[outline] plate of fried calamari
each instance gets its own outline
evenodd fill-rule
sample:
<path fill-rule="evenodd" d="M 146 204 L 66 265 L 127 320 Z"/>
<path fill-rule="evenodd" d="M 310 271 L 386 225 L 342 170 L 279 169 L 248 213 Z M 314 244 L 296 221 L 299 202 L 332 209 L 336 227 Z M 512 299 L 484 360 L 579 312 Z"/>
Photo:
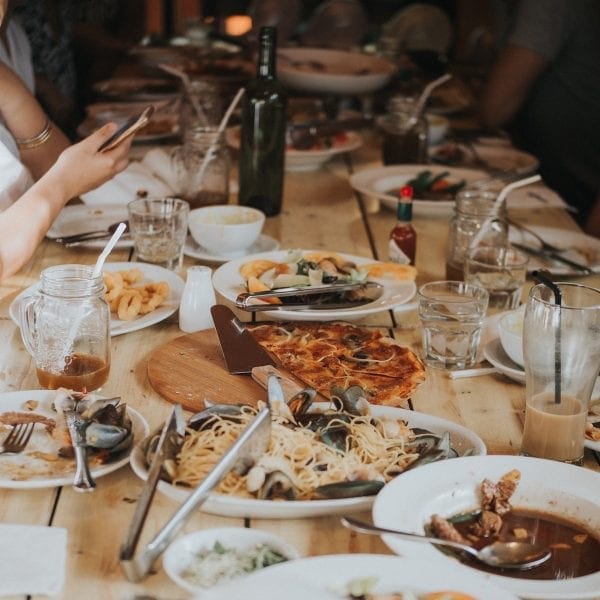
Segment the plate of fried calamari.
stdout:
<path fill-rule="evenodd" d="M 453 422 L 412 411 L 393 407 L 370 405 L 349 392 L 339 407 L 329 403 L 311 402 L 312 396 L 301 396 L 273 413 L 270 447 L 258 462 L 245 474 L 230 473 L 216 488 L 201 508 L 204 512 L 226 516 L 278 519 L 308 517 L 366 510 L 372 505 L 374 496 L 384 485 L 426 452 L 446 446 L 449 456 L 486 453 L 485 445 L 475 433 Z M 172 445 L 172 460 L 166 460 L 158 490 L 182 503 L 256 414 L 257 409 L 246 405 L 213 405 L 208 411 L 190 419 L 185 437 Z M 131 456 L 131 465 L 136 475 L 145 480 L 158 436 L 158 430 L 136 446 Z"/>
<path fill-rule="evenodd" d="M 139 413 L 116 398 L 106 400 L 98 394 L 84 394 L 61 389 L 57 390 L 36 390 L 12 392 L 0 394 L 0 440 L 4 439 L 14 424 L 34 422 L 34 430 L 26 449 L 18 454 L 3 454 L 0 463 L 0 488 L 28 489 L 53 487 L 72 484 L 76 466 L 68 430 L 63 415 L 54 408 L 66 394 L 76 394 L 79 413 L 84 414 L 90 425 L 86 430 L 86 437 L 90 435 L 90 445 L 88 449 L 88 460 L 93 478 L 99 478 L 118 469 L 127 464 L 133 444 L 147 435 L 149 430 L 147 422 Z M 100 441 L 91 442 L 93 436 Z"/>
<path fill-rule="evenodd" d="M 522 597 L 536 599 L 564 599 L 597 598 L 600 584 L 600 476 L 593 471 L 560 462 L 522 456 L 482 456 L 476 457 L 462 457 L 446 463 L 429 464 L 405 474 L 388 484 L 376 498 L 373 508 L 373 519 L 376 525 L 419 534 L 428 534 L 447 539 L 456 535 L 479 548 L 496 541 L 534 541 L 547 547 L 552 553 L 546 562 L 524 571 L 493 569 L 459 555 L 440 550 L 431 545 L 408 542 L 391 535 L 382 536 L 383 540 L 395 553 L 429 561 L 433 570 L 436 564 L 452 565 L 457 574 L 483 571 L 491 582 Z"/>
<path fill-rule="evenodd" d="M 178 309 L 183 291 L 184 283 L 183 279 L 173 271 L 151 264 L 132 262 L 117 262 L 104 264 L 103 275 L 106 287 L 105 297 L 111 309 L 111 318 L 110 325 L 111 337 L 135 331 L 155 324 L 169 317 Z M 26 298 L 36 293 L 39 289 L 39 282 L 22 291 L 13 301 L 9 308 L 9 314 L 15 324 L 19 325 L 19 317 L 20 303 Z"/>

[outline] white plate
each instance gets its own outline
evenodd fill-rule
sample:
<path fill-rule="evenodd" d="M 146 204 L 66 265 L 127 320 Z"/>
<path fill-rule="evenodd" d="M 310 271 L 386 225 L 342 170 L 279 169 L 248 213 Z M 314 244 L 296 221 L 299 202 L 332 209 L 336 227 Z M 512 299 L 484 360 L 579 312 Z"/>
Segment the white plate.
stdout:
<path fill-rule="evenodd" d="M 135 262 L 117 262 L 113 263 L 107 263 L 103 266 L 105 271 L 117 271 L 138 268 L 143 271 L 146 281 L 166 281 L 170 287 L 170 295 L 166 302 L 154 311 L 130 321 L 123 321 L 119 319 L 111 312 L 110 328 L 111 336 L 115 336 L 145 328 L 155 324 L 169 317 L 178 309 L 184 286 L 184 282 L 182 278 L 172 271 L 155 265 Z M 9 307 L 9 314 L 14 323 L 19 327 L 19 306 L 21 301 L 35 293 L 39 287 L 39 282 L 22 291 L 14 300 Z"/>
<path fill-rule="evenodd" d="M 280 553 L 289 560 L 298 559 L 300 555 L 296 549 L 284 539 L 274 534 L 255 528 L 229 527 L 220 527 L 193 532 L 179 538 L 167 548 L 162 561 L 163 567 L 169 577 L 179 586 L 193 593 L 201 594 L 210 591 L 208 587 L 195 584 L 182 574 L 197 561 L 196 557 L 200 552 L 212 550 L 217 541 L 226 549 L 233 549 L 243 552 L 253 551 L 257 546 L 264 544 Z M 210 588 L 215 589 L 230 582 L 231 578 L 222 580 Z M 248 574 L 244 574 L 235 578 L 244 579 Z"/>
<path fill-rule="evenodd" d="M 333 147 L 320 149 L 299 150 L 291 148 L 286 148 L 285 155 L 285 169 L 292 172 L 299 171 L 311 171 L 319 169 L 322 165 L 336 155 L 345 152 L 349 152 L 358 148 L 362 145 L 363 141 L 362 137 L 358 132 L 346 131 L 347 139 L 342 142 L 335 141 Z M 240 148 L 239 126 L 226 129 L 226 138 L 228 145 L 237 150 Z"/>
<path fill-rule="evenodd" d="M 567 258 L 588 266 L 596 272 L 600 272 L 600 240 L 596 238 L 577 231 L 569 231 L 563 229 L 539 226 L 527 226 L 539 234 L 544 240 L 564 250 L 563 255 Z M 555 261 L 545 259 L 541 257 L 529 255 L 530 261 L 527 268 L 530 272 L 536 269 L 544 268 L 557 275 L 581 275 L 581 271 Z M 510 241 L 523 244 L 535 248 L 540 248 L 541 244 L 534 236 L 516 227 L 510 227 L 509 236 Z"/>
<path fill-rule="evenodd" d="M 371 278 L 385 287 L 382 296 L 373 302 L 356 307 L 336 310 L 318 309 L 296 310 L 280 310 L 264 311 L 263 314 L 271 318 L 296 321 L 311 320 L 318 321 L 336 319 L 352 320 L 370 314 L 396 308 L 408 302 L 416 294 L 416 286 L 414 281 L 407 281 Z M 282 263 L 288 256 L 289 250 L 278 250 L 280 251 L 262 253 L 230 261 L 218 268 L 213 275 L 213 285 L 216 291 L 233 303 L 239 294 L 245 291 L 244 281 L 239 272 L 241 265 L 254 259 L 264 259 Z M 377 262 L 376 260 L 340 253 L 335 253 L 345 259 L 358 265 Z M 303 254 L 318 251 L 314 250 L 298 250 Z"/>
<path fill-rule="evenodd" d="M 63 208 L 48 231 L 46 237 L 53 239 L 60 237 L 73 235 L 96 230 L 100 231 L 106 229 L 111 225 L 128 219 L 128 214 L 126 206 L 112 204 L 91 206 L 87 205 L 71 205 Z M 81 247 L 104 249 L 109 237 L 103 239 L 80 242 Z M 117 243 L 116 248 L 126 248 L 133 247 L 133 241 L 128 234 L 124 234 Z"/>
<path fill-rule="evenodd" d="M 399 189 L 422 171 L 428 170 L 435 174 L 445 172 L 449 172 L 448 179 L 454 184 L 464 179 L 468 185 L 473 182 L 488 177 L 484 171 L 473 169 L 448 167 L 436 165 L 428 165 L 408 164 L 373 168 L 360 171 L 350 176 L 350 185 L 359 192 L 379 199 L 384 206 L 396 210 L 398 202 L 398 196 L 389 192 Z M 452 212 L 455 204 L 454 200 L 423 200 L 415 198 L 413 204 L 414 215 L 448 214 Z"/>
<path fill-rule="evenodd" d="M 322 48 L 284 48 L 278 51 L 277 69 L 279 78 L 284 85 L 297 90 L 316 93 L 345 94 L 364 94 L 376 91 L 387 84 L 396 70 L 395 66 L 387 60 L 373 55 Z M 321 68 L 315 68 L 318 63 Z"/>
<path fill-rule="evenodd" d="M 203 593 L 202 598 L 208 600 L 245 600 L 258 597 L 262 600 L 280 600 L 283 596 L 288 600 L 342 600 L 348 596 L 343 593 L 351 581 L 375 577 L 374 593 L 389 594 L 409 591 L 422 594 L 452 589 L 483 600 L 517 600 L 516 596 L 495 586 L 480 574 L 456 574 L 451 566 L 439 565 L 434 570 L 429 562 L 385 555 L 361 554 L 343 554 L 311 557 L 272 566 L 241 579 Z"/>
<path fill-rule="evenodd" d="M 184 254 L 192 258 L 209 262 L 222 264 L 234 258 L 251 255 L 257 253 L 277 250 L 279 247 L 279 243 L 276 239 L 262 233 L 258 238 L 255 243 L 243 251 L 221 255 L 215 255 L 200 245 L 189 235 L 184 246 Z"/>
<path fill-rule="evenodd" d="M 409 472 L 386 485 L 376 498 L 373 508 L 373 521 L 379 526 L 395 528 L 424 535 L 424 527 L 434 513 L 447 517 L 472 510 L 479 505 L 478 488 L 485 477 L 495 481 L 512 469 L 519 469 L 521 479 L 511 500 L 513 506 L 555 514 L 582 524 L 592 531 L 600 531 L 600 476 L 593 471 L 555 461 L 519 456 L 484 456 L 480 457 L 464 457 L 441 463 L 432 463 Z M 597 598 L 600 587 L 600 572 L 588 576 L 562 580 L 528 580 L 497 575 L 488 575 L 491 582 L 520 596 L 535 599 L 551 599 Z M 433 574 L 438 565 L 446 565 L 454 569 L 457 576 L 482 572 L 462 564 L 428 544 L 406 542 L 385 534 L 382 539 L 394 552 L 428 561 Z"/>
<path fill-rule="evenodd" d="M 277 519 L 284 518 L 301 518 L 332 514 L 341 514 L 369 509 L 374 500 L 374 496 L 341 499 L 296 501 L 262 500 L 247 498 L 240 498 L 213 493 L 201 507 L 203 512 L 225 516 Z M 468 449 L 479 455 L 487 453 L 482 440 L 472 431 L 454 422 L 413 411 L 398 408 L 372 405 L 371 410 L 374 417 L 385 417 L 405 420 L 409 426 L 426 429 L 436 433 L 449 432 L 452 445 L 461 455 Z M 161 492 L 179 502 L 185 501 L 190 496 L 190 491 L 180 487 L 176 487 L 164 481 L 159 481 L 158 488 Z M 146 480 L 148 472 L 139 443 L 131 454 L 131 465 L 133 470 L 141 479 Z M 327 404 L 316 403 L 315 408 L 326 408 Z"/>
<path fill-rule="evenodd" d="M 3 455 L 0 461 L 0 488 L 24 489 L 37 488 L 45 488 L 72 484 L 75 472 L 75 461 L 67 459 L 58 459 L 57 450 L 65 445 L 64 441 L 50 437 L 43 426 L 39 424 L 35 426 L 33 435 L 24 452 L 17 455 Z M 17 411 L 28 412 L 24 405 L 27 400 L 34 400 L 40 403 L 33 412 L 55 419 L 59 424 L 62 417 L 51 408 L 51 403 L 55 396 L 56 391 L 40 390 L 0 393 L 1 412 Z M 130 450 L 118 456 L 118 460 L 102 465 L 94 465 L 93 454 L 90 452 L 90 466 L 92 475 L 97 479 L 120 468 L 129 462 Z M 134 442 L 141 440 L 148 435 L 149 429 L 147 422 L 138 412 L 128 406 L 127 411 L 133 423 Z M 33 456 L 34 452 L 45 453 L 57 457 L 56 462 Z M 9 429 L 2 427 L 4 432 Z M 99 398 L 103 397 L 95 394 Z"/>

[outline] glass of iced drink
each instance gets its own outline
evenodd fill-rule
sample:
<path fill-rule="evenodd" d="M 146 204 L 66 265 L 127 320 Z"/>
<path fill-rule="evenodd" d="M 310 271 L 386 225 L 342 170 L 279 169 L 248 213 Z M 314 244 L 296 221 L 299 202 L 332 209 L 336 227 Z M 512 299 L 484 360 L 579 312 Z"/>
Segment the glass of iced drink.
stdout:
<path fill-rule="evenodd" d="M 590 397 L 600 369 L 600 290 L 582 285 L 569 283 L 557 283 L 555 292 L 545 284 L 539 284 L 531 289 L 525 311 L 523 338 L 524 363 L 526 378 L 526 406 L 524 431 L 521 450 L 522 454 L 574 463 L 581 463 L 584 451 L 584 432 Z"/>

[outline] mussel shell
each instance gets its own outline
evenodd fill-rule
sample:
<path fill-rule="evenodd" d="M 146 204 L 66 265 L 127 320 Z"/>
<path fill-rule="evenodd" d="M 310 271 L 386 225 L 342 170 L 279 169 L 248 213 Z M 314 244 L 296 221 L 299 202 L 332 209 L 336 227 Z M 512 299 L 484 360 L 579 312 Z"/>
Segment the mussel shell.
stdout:
<path fill-rule="evenodd" d="M 306 388 L 300 391 L 287 401 L 287 404 L 293 416 L 296 418 L 307 413 L 314 401 L 316 394 L 316 390 L 310 388 Z"/>
<path fill-rule="evenodd" d="M 109 449 L 113 448 L 122 442 L 130 433 L 126 428 L 114 425 L 96 422 L 92 422 L 87 427 L 85 431 L 86 445 L 93 448 Z"/>
<path fill-rule="evenodd" d="M 363 406 L 367 399 L 367 395 L 362 387 L 356 385 L 345 389 L 338 386 L 332 386 L 331 391 L 331 400 L 335 410 L 344 411 L 350 414 L 358 416 L 363 415 Z"/>
<path fill-rule="evenodd" d="M 260 499 L 278 499 L 295 500 L 297 496 L 297 490 L 290 478 L 283 472 L 278 470 L 277 470 L 271 472 L 267 475 L 263 484 L 258 491 L 257 496 Z"/>
<path fill-rule="evenodd" d="M 327 499 L 337 499 L 375 495 L 384 487 L 384 482 L 377 480 L 356 480 L 322 485 L 315 488 L 315 492 L 319 497 Z"/>
<path fill-rule="evenodd" d="M 225 418 L 235 419 L 241 415 L 241 406 L 233 404 L 214 404 L 196 413 L 189 418 L 187 426 L 199 432 L 213 417 L 218 416 Z"/>

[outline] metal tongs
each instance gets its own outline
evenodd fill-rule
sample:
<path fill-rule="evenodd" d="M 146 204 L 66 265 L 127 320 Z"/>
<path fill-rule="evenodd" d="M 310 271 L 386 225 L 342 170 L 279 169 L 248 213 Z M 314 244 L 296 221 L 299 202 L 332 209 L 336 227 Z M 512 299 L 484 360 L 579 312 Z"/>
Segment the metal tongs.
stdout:
<path fill-rule="evenodd" d="M 277 288 L 272 290 L 251 293 L 247 292 L 238 295 L 235 302 L 238 308 L 249 311 L 317 309 L 336 309 L 349 308 L 369 303 L 379 298 L 382 294 L 384 289 L 383 285 L 370 281 L 353 283 L 339 283 L 320 286 L 292 287 Z M 281 300 L 280 305 L 264 301 L 270 298 L 276 298 Z M 345 296 L 349 292 L 357 292 L 361 295 L 355 298 Z"/>
<path fill-rule="evenodd" d="M 270 399 L 282 397 L 283 393 L 277 377 L 273 376 L 268 380 L 269 403 L 259 411 L 256 417 L 242 432 L 239 437 L 201 483 L 194 489 L 189 497 L 179 508 L 162 528 L 137 556 L 135 554 L 138 541 L 157 485 L 162 464 L 165 458 L 164 445 L 169 435 L 175 433 L 183 435 L 185 426 L 181 405 L 175 405 L 169 418 L 164 425 L 147 478 L 119 556 L 122 569 L 129 580 L 136 582 L 147 576 L 157 558 L 161 555 L 184 525 L 187 520 L 206 499 L 213 488 L 233 469 L 244 474 L 267 449 L 270 440 L 271 418 Z"/>

